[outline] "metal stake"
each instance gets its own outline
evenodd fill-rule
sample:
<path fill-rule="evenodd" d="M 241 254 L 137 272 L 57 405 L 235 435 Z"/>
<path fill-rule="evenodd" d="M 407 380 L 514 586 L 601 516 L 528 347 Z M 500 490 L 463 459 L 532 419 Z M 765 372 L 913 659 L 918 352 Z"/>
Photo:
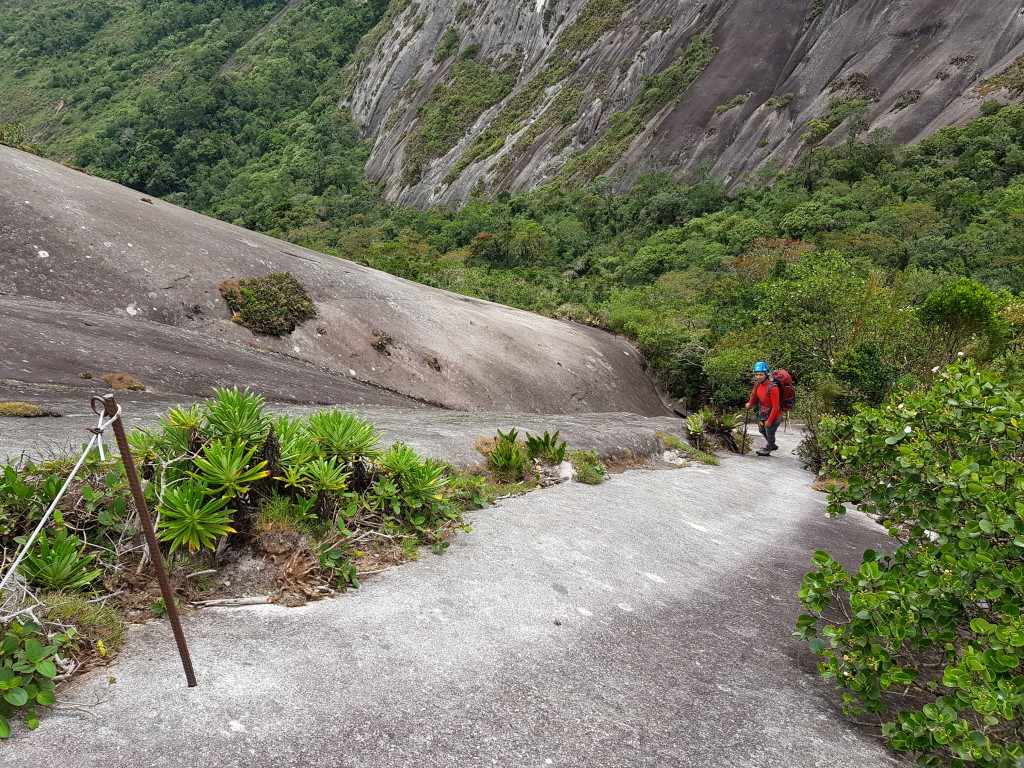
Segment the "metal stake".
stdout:
<path fill-rule="evenodd" d="M 119 451 L 139 514 L 140 522 L 157 575 L 167 614 L 182 662 L 189 688 L 197 685 L 188 650 L 166 571 L 144 495 L 127 439 L 122 418 L 118 417 L 112 423 Z M 93 410 L 98 413 L 97 406 L 101 406 L 105 415 L 110 418 L 117 416 L 119 411 L 113 394 L 107 394 L 101 397 L 93 397 L 91 403 Z"/>

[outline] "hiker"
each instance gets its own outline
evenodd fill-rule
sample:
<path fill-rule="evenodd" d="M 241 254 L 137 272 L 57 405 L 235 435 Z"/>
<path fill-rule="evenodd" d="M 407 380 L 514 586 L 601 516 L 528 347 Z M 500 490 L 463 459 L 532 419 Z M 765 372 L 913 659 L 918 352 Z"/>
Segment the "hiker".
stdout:
<path fill-rule="evenodd" d="M 783 417 L 781 405 L 781 388 L 772 381 L 770 373 L 770 367 L 764 362 L 757 362 L 753 367 L 755 384 L 746 408 L 755 408 L 759 431 L 766 441 L 766 446 L 755 453 L 760 456 L 768 456 L 773 451 L 778 449 L 775 439 L 777 429 L 781 422 Z"/>

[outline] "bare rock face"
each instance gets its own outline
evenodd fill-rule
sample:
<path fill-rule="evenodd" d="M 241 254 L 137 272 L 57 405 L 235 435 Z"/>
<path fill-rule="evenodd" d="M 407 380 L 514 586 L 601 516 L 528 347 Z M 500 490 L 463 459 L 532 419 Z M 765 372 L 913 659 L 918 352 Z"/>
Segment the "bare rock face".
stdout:
<path fill-rule="evenodd" d="M 1016 0 L 711 0 L 523 0 L 438 0 L 429 4 L 394 0 L 382 26 L 370 37 L 372 47 L 357 61 L 352 96 L 345 102 L 374 144 L 367 175 L 384 183 L 388 199 L 421 207 L 440 202 L 461 202 L 474 192 L 520 191 L 557 179 L 579 183 L 603 174 L 629 180 L 644 172 L 665 171 L 681 176 L 702 162 L 711 164 L 713 172 L 735 184 L 767 164 L 785 167 L 812 143 L 844 141 L 851 129 L 891 128 L 897 141 L 909 142 L 978 116 L 982 100 L 1017 101 L 1014 85 L 992 80 L 1024 55 L 1024 17 Z M 814 133 L 812 120 L 829 126 Z"/>
<path fill-rule="evenodd" d="M 250 385 L 275 398 L 310 402 L 408 404 L 418 401 L 455 409 L 543 413 L 630 412 L 642 415 L 667 415 L 640 355 L 625 341 L 597 330 L 434 289 L 220 222 L 26 153 L 0 145 L 0 266 L 3 274 L 0 301 L 5 320 L 0 352 L 5 363 L 0 379 L 22 383 L 96 386 L 77 374 L 129 373 L 159 391 L 207 396 L 211 386 Z M 218 289 L 223 280 L 258 277 L 288 271 L 306 287 L 319 314 L 285 337 L 258 336 L 231 320 L 232 315 Z"/>

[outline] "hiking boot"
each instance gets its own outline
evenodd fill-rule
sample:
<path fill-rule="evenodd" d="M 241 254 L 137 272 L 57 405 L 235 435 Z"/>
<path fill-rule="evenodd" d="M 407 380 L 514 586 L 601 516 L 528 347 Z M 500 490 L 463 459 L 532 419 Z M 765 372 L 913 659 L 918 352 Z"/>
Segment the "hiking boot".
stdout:
<path fill-rule="evenodd" d="M 779 446 L 776 444 L 766 448 L 766 451 L 771 452 L 778 450 Z"/>
<path fill-rule="evenodd" d="M 770 449 L 766 448 L 762 449 L 759 449 L 755 451 L 756 455 L 761 456 L 769 456 L 770 454 Z"/>

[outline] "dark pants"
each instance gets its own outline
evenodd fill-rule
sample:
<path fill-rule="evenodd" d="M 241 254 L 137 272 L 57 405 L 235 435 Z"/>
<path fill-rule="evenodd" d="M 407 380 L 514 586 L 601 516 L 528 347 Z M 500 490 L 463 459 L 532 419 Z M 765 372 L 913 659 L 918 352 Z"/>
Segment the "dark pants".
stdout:
<path fill-rule="evenodd" d="M 776 445 L 775 438 L 777 430 L 783 419 L 781 415 L 773 422 L 769 423 L 765 422 L 765 426 L 760 426 L 760 422 L 758 428 L 760 433 L 766 440 L 766 447 L 769 448 Z"/>

